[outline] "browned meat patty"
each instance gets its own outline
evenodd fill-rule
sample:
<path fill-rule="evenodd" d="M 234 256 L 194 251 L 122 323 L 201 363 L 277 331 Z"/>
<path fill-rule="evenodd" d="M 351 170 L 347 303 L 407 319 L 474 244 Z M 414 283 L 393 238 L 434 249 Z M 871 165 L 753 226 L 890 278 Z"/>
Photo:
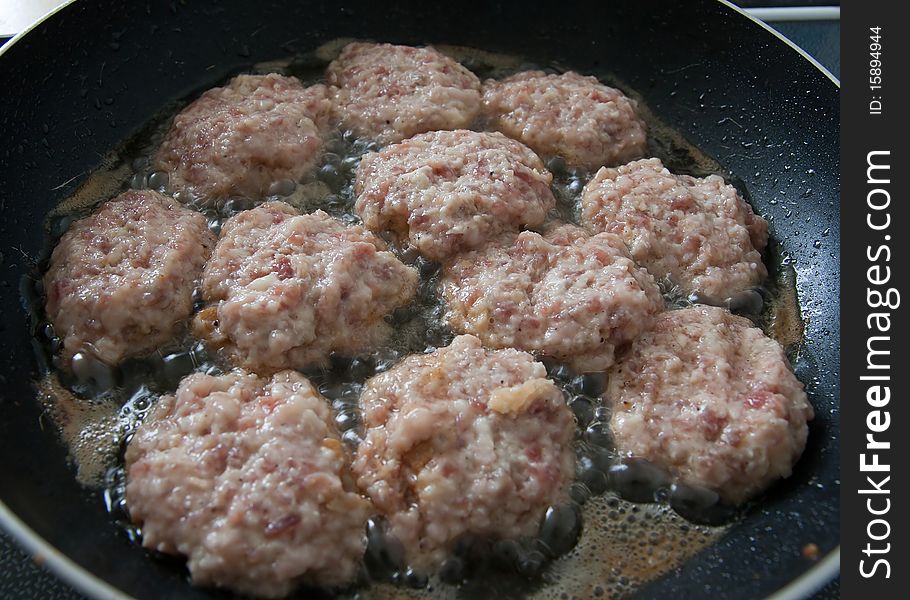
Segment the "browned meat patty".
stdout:
<path fill-rule="evenodd" d="M 528 354 L 515 350 L 485 350 L 473 336 L 459 336 L 449 346 L 428 354 L 410 356 L 390 370 L 368 380 L 361 398 L 365 432 L 353 465 L 360 486 L 388 521 L 389 532 L 403 544 L 409 563 L 419 569 L 428 569 L 440 564 L 460 536 L 469 535 L 508 539 L 535 535 L 548 506 L 564 499 L 574 471 L 574 419 L 558 388 L 546 376 L 545 368 Z"/>
<path fill-rule="evenodd" d="M 657 317 L 651 330 L 638 338 L 627 353 L 609 373 L 606 397 L 613 409 L 612 424 L 616 444 L 621 454 L 642 457 L 664 467 L 683 481 L 716 489 L 727 502 L 739 503 L 758 493 L 780 477 L 787 477 L 805 447 L 808 430 L 806 423 L 813 418 L 813 410 L 780 345 L 746 320 L 717 307 L 697 307 L 666 312 Z"/>
<path fill-rule="evenodd" d="M 582 223 L 595 232 L 604 231 L 619 234 L 629 247 L 632 257 L 658 279 L 666 278 L 687 293 L 698 292 L 721 301 L 738 292 L 761 284 L 768 274 L 760 254 L 768 241 L 768 224 L 739 196 L 734 187 L 715 175 L 703 178 L 671 174 L 657 158 L 631 162 L 615 169 L 601 169 L 584 189 L 581 203 Z"/>
<path fill-rule="evenodd" d="M 352 43 L 345 47 L 338 58 L 328 66 L 327 75 L 342 124 L 360 135 L 374 139 L 384 144 L 397 142 L 422 132 L 464 128 L 469 126 L 480 110 L 480 82 L 476 76 L 456 61 L 430 47 L 424 48 L 386 44 Z"/>
<path fill-rule="evenodd" d="M 194 290 L 215 241 L 202 215 L 183 207 L 172 199 L 152 191 L 128 191 L 105 203 L 92 214 L 74 223 L 62 237 L 52 254 L 44 282 L 47 298 L 47 314 L 63 344 L 63 357 L 67 363 L 76 352 L 87 351 L 109 364 L 116 364 L 126 357 L 151 351 L 173 338 L 192 311 Z"/>
<path fill-rule="evenodd" d="M 370 505 L 357 492 L 348 472 L 349 458 L 335 428 L 328 404 L 302 375 L 287 370 L 267 379 L 238 370 L 219 376 L 195 374 L 183 379 L 175 395 L 162 397 L 131 440 L 125 453 L 128 476 L 126 498 L 132 520 L 141 526 L 143 546 L 152 550 L 185 556 L 194 583 L 228 588 L 240 593 L 266 597 L 283 597 L 301 582 L 333 587 L 352 582 L 366 545 L 365 527 Z"/>
<path fill-rule="evenodd" d="M 227 197 L 261 198 L 267 195 L 272 184 L 281 180 L 298 180 L 314 167 L 322 152 L 323 134 L 332 108 L 323 85 L 306 87 L 296 78 L 270 74 L 262 76 L 239 75 L 225 86 L 209 90 L 178 114 L 155 157 L 155 167 L 169 173 L 169 188 L 186 194 L 200 204 Z"/>
<path fill-rule="evenodd" d="M 426 257 L 438 261 L 460 252 L 477 248 L 502 232 L 517 232 L 521 227 L 540 225 L 556 201 L 549 187 L 552 177 L 538 157 L 527 147 L 500 134 L 458 130 L 433 132 L 419 135 L 376 153 L 368 153 L 360 163 L 355 179 L 356 209 L 367 228 L 376 231 L 390 231 L 402 241 L 407 241 Z"/>
<path fill-rule="evenodd" d="M 643 156 L 647 150 L 645 122 L 636 114 L 637 104 L 620 91 L 602 84 L 594 77 L 586 77 L 571 71 L 560 75 L 548 75 L 541 71 L 529 71 L 516 74 L 501 81 L 486 80 L 483 90 L 483 112 L 490 120 L 491 127 L 522 142 L 543 156 L 559 156 L 565 158 L 567 164 L 591 169 L 621 164 Z"/>
<path fill-rule="evenodd" d="M 631 341 L 649 325 L 653 315 L 663 309 L 663 300 L 657 285 L 647 271 L 636 267 L 620 238 L 612 234 L 587 235 L 581 228 L 564 225 L 545 237 L 533 232 L 523 232 L 517 237 L 460 256 L 443 268 L 442 291 L 448 305 L 448 321 L 454 332 L 475 334 L 488 346 L 499 348 L 512 347 L 548 355 L 567 362 L 578 372 L 603 370 L 613 364 L 615 349 Z"/>
<path fill-rule="evenodd" d="M 382 317 L 413 299 L 418 280 L 417 270 L 403 265 L 376 236 L 359 226 L 348 226 L 321 211 L 302 216 L 284 202 L 271 202 L 233 216 L 225 224 L 211 260 L 205 266 L 203 284 L 204 299 L 211 304 L 196 318 L 196 330 L 211 346 L 223 348 L 235 364 L 265 372 L 285 368 L 301 369 L 325 364 L 333 351 L 351 357 L 375 347 L 390 331 Z"/>

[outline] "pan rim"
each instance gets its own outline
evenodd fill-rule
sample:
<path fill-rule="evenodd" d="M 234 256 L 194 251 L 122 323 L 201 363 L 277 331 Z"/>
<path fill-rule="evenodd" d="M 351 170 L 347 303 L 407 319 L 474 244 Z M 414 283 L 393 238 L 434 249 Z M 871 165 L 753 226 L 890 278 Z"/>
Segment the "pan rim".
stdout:
<path fill-rule="evenodd" d="M 22 550 L 29 554 L 31 559 L 40 566 L 44 567 L 69 585 L 90 598 L 98 600 L 134 600 L 133 597 L 124 593 L 78 564 L 39 535 L 27 525 L 0 500 L 0 524 L 7 533 L 18 542 Z"/>
<path fill-rule="evenodd" d="M 840 89 L 841 86 L 839 78 L 835 76 L 825 67 L 803 49 L 787 37 L 769 25 L 728 0 L 715 0 L 731 9 L 755 23 L 782 41 L 818 69 Z"/>
<path fill-rule="evenodd" d="M 60 5 L 40 17 L 28 26 L 6 41 L 0 48 L 0 57 L 2 57 L 5 52 L 17 42 L 31 31 L 39 26 L 58 12 L 64 9 L 77 0 L 64 0 Z"/>
<path fill-rule="evenodd" d="M 40 536 L 15 514 L 4 502 L 0 499 L 0 528 L 17 541 L 24 551 L 30 554 L 32 559 L 84 595 L 97 600 L 136 600 L 133 596 L 126 594 L 79 564 Z M 768 596 L 765 600 L 798 600 L 808 598 L 838 576 L 840 572 L 840 546 L 838 545 L 821 559 L 818 563 Z M 728 0 L 715 0 L 727 8 L 757 24 L 788 46 L 820 71 L 840 90 L 840 80 L 804 50 L 784 35 Z M 74 4 L 77 0 L 66 0 L 8 40 L 0 49 L 0 59 L 17 42 L 59 12 Z"/>

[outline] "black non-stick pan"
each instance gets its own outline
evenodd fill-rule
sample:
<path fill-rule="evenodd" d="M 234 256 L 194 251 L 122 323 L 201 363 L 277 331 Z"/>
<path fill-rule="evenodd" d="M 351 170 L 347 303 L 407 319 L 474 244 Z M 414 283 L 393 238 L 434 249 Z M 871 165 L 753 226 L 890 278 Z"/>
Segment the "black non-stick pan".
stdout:
<path fill-rule="evenodd" d="M 744 598 L 809 591 L 836 572 L 839 531 L 838 380 L 839 364 L 838 85 L 795 49 L 732 7 L 713 0 L 666 2 L 656 0 L 553 2 L 541 4 L 512 0 L 465 3 L 296 0 L 176 0 L 158 1 L 79 0 L 56 13 L 3 50 L 0 66 L 0 350 L 0 521 L 63 577 L 94 596 L 116 597 L 115 588 L 138 598 L 210 598 L 222 594 L 191 588 L 178 567 L 167 561 L 153 560 L 114 526 L 99 493 L 77 485 L 64 448 L 41 415 L 34 384 L 39 372 L 20 292 L 36 274 L 35 260 L 47 243 L 44 215 L 75 191 L 109 151 L 144 125 L 162 107 L 256 62 L 286 57 L 343 36 L 411 44 L 446 43 L 522 55 L 539 64 L 557 63 L 585 73 L 609 74 L 637 93 L 657 116 L 717 161 L 746 188 L 757 211 L 769 220 L 782 257 L 795 268 L 802 314 L 807 323 L 806 340 L 797 354 L 796 372 L 807 385 L 817 415 L 810 428 L 809 445 L 793 476 L 779 485 L 717 544 L 705 550 L 679 569 L 640 589 L 641 598 Z M 818 558 L 802 550 L 810 543 L 819 547 Z"/>

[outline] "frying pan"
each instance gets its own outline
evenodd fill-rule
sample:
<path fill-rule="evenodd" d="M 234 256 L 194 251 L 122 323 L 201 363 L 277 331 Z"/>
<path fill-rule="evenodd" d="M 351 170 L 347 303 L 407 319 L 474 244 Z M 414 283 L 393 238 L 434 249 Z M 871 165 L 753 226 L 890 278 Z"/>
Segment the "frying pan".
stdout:
<path fill-rule="evenodd" d="M 152 560 L 113 525 L 98 492 L 80 487 L 52 427 L 44 427 L 33 384 L 39 372 L 19 288 L 36 274 L 35 260 L 46 243 L 45 213 L 76 190 L 107 152 L 142 126 L 169 101 L 183 98 L 253 63 L 284 57 L 342 36 L 409 44 L 448 43 L 522 55 L 542 65 L 554 61 L 586 73 L 609 73 L 640 94 L 650 109 L 742 182 L 758 212 L 767 218 L 784 257 L 796 270 L 801 308 L 809 327 L 795 366 L 816 410 L 806 451 L 792 477 L 773 488 L 723 539 L 676 570 L 639 590 L 641 598 L 736 598 L 807 594 L 837 572 L 839 531 L 838 375 L 839 371 L 839 223 L 838 138 L 839 90 L 836 82 L 768 30 L 725 3 L 707 0 L 680 3 L 655 0 L 555 2 L 542 6 L 516 0 L 489 1 L 476 6 L 460 3 L 299 0 L 187 0 L 136 2 L 82 0 L 60 10 L 5 49 L 0 60 L 0 253 L 0 520 L 29 549 L 82 591 L 98 597 L 119 597 L 118 590 L 137 598 L 213 598 L 225 594 L 191 588 L 179 568 L 167 561 Z M 820 548 L 820 560 L 806 559 L 801 550 L 811 542 Z"/>

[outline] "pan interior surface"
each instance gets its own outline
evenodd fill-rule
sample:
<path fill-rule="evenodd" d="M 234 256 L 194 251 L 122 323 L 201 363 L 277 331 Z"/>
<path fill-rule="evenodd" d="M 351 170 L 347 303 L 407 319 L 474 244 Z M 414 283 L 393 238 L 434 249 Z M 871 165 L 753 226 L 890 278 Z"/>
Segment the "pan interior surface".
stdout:
<path fill-rule="evenodd" d="M 174 562 L 151 559 L 112 525 L 99 494 L 77 484 L 65 451 L 35 400 L 34 382 L 39 375 L 21 295 L 46 243 L 45 215 L 61 200 L 72 195 L 112 149 L 135 133 L 163 107 L 252 64 L 306 52 L 332 39 L 349 37 L 409 44 L 451 44 L 526 56 L 531 60 L 588 73 L 608 73 L 642 96 L 649 108 L 722 166 L 749 191 L 751 203 L 769 221 L 781 258 L 795 269 L 802 316 L 808 323 L 805 342 L 796 352 L 796 369 L 816 410 L 808 446 L 792 477 L 775 489 L 721 540 L 675 571 L 640 589 L 639 597 L 759 597 L 777 591 L 816 565 L 802 550 L 815 543 L 822 557 L 836 548 L 839 537 L 838 394 L 839 352 L 838 259 L 838 89 L 827 77 L 767 31 L 723 5 L 709 0 L 677 6 L 655 1 L 586 3 L 579 7 L 530 11 L 520 2 L 502 2 L 472 10 L 463 5 L 295 2 L 247 2 L 239 0 L 152 5 L 85 0 L 64 8 L 0 55 L 0 83 L 13 92 L 0 97 L 0 122 L 7 144 L 0 154 L 0 186 L 5 214 L 0 226 L 0 254 L 3 338 L 0 342 L 0 499 L 22 522 L 84 569 L 135 597 L 221 598 L 222 593 L 191 588 Z"/>

